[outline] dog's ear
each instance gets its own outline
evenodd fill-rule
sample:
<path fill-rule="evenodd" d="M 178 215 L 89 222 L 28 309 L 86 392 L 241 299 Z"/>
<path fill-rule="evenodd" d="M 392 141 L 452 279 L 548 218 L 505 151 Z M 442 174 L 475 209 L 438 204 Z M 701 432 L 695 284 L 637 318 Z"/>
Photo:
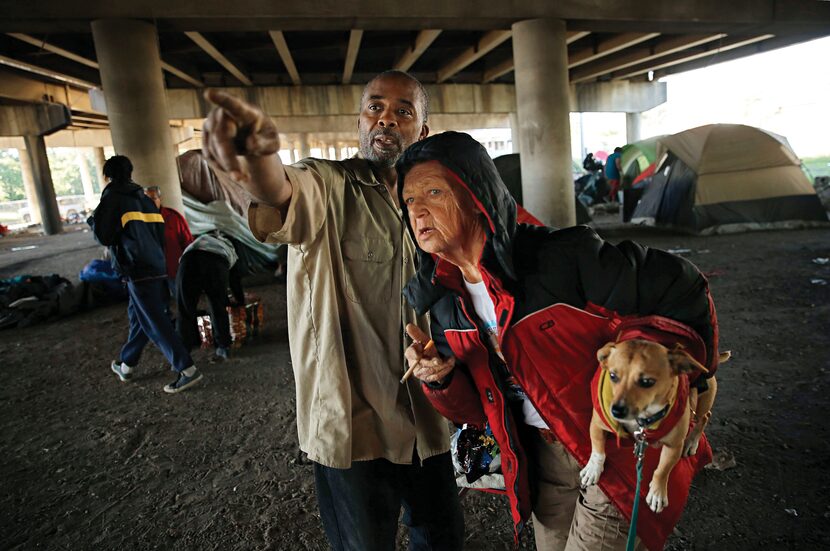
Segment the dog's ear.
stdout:
<path fill-rule="evenodd" d="M 607 342 L 602 348 L 598 350 L 597 355 L 597 359 L 605 369 L 607 367 L 606 362 L 611 353 L 615 348 L 615 342 Z"/>
<path fill-rule="evenodd" d="M 709 371 L 680 346 L 677 346 L 668 352 L 668 359 L 670 366 L 674 372 L 678 374 L 689 373 L 698 370 L 704 373 Z"/>

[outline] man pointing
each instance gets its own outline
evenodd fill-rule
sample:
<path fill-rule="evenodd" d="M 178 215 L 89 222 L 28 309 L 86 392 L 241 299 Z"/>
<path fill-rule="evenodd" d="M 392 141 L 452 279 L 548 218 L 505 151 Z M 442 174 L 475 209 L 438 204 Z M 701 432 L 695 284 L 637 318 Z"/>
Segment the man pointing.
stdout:
<path fill-rule="evenodd" d="M 389 71 L 376 76 L 364 89 L 358 122 L 361 157 L 342 161 L 307 159 L 284 167 L 277 154 L 279 143 L 277 127 L 261 110 L 221 92 L 207 91 L 206 98 L 217 105 L 204 124 L 205 155 L 233 175 L 254 198 L 247 215 L 252 232 L 261 241 L 288 244 L 288 309 L 290 348 L 297 393 L 297 418 L 300 447 L 314 463 L 318 503 L 327 537 L 334 550 L 394 550 L 401 505 L 413 549 L 462 549 L 463 523 L 450 461 L 447 423 L 430 407 L 417 382 L 398 383 L 404 372 L 405 324 L 425 325 L 403 301 L 401 287 L 415 274 L 414 247 L 406 231 L 397 200 L 395 163 L 407 146 L 427 136 L 428 95 L 420 83 L 405 72 Z"/>

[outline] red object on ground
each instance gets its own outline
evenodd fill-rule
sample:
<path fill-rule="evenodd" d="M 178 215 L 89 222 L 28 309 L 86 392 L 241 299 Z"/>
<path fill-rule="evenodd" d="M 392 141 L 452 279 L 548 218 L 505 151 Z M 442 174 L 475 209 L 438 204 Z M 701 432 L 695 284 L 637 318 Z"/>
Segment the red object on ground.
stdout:
<path fill-rule="evenodd" d="M 245 292 L 245 306 L 228 306 L 227 310 L 229 318 L 232 348 L 239 348 L 247 340 L 258 335 L 261 329 L 264 317 L 262 303 L 258 296 Z M 197 323 L 202 344 L 202 348 L 210 348 L 213 344 L 212 324 L 209 315 L 197 316 Z"/>
<path fill-rule="evenodd" d="M 7 226 L 0 224 L 0 236 L 3 236 L 8 234 L 10 230 L 9 230 L 8 226 Z"/>

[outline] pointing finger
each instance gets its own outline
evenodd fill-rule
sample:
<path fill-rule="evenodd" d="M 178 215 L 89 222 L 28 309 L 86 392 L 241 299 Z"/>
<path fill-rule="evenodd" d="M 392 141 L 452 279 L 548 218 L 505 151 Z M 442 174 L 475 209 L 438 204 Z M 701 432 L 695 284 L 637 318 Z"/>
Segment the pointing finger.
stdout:
<path fill-rule="evenodd" d="M 256 108 L 245 102 L 227 93 L 212 89 L 207 89 L 204 94 L 205 99 L 213 103 L 222 109 L 241 126 L 246 126 L 254 123 L 259 120 L 261 112 Z"/>

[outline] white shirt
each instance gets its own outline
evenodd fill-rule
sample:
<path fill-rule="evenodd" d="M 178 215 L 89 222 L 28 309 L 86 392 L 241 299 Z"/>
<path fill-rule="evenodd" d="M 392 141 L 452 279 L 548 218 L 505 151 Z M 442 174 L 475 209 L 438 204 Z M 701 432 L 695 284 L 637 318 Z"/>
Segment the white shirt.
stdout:
<path fill-rule="evenodd" d="M 465 285 L 470 295 L 475 310 L 486 330 L 492 346 L 499 356 L 504 360 L 498 340 L 498 328 L 494 304 L 483 281 L 478 283 L 470 283 L 464 280 Z M 538 428 L 549 429 L 522 389 L 522 411 L 525 423 Z"/>

